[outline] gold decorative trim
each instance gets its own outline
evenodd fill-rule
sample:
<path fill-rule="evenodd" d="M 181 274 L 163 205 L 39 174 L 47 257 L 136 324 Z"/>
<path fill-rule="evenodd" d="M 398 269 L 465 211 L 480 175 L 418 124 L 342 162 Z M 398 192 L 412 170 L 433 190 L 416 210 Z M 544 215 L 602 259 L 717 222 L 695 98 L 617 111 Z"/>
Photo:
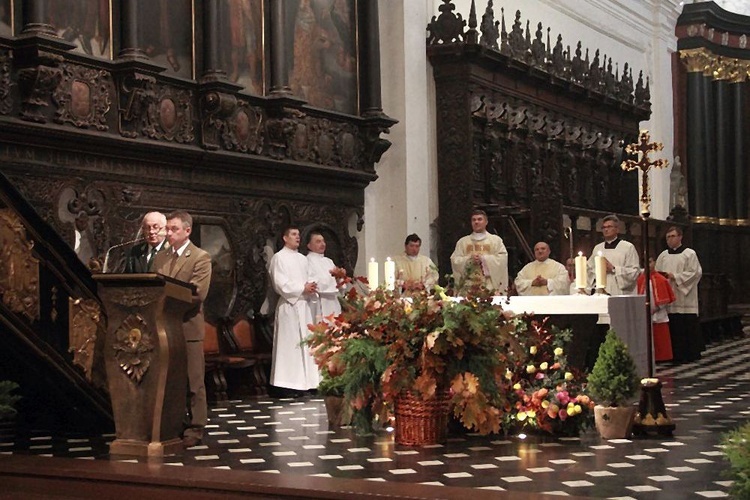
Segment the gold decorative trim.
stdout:
<path fill-rule="evenodd" d="M 703 224 L 711 223 L 711 218 L 706 216 L 695 216 L 691 218 L 692 223 Z"/>
<path fill-rule="evenodd" d="M 734 221 L 736 226 L 743 227 L 745 227 L 750 226 L 750 219 L 738 219 Z"/>
<path fill-rule="evenodd" d="M 4 305 L 8 307 L 12 312 L 25 315 L 30 321 L 38 321 L 40 317 L 39 274 L 39 260 L 33 256 L 34 241 L 27 238 L 26 229 L 18 215 L 9 209 L 0 209 L 0 295 Z"/>
<path fill-rule="evenodd" d="M 686 49 L 679 51 L 680 58 L 689 73 L 701 72 L 705 73 L 709 65 L 709 58 L 711 55 L 705 48 L 698 48 L 696 49 Z"/>
<path fill-rule="evenodd" d="M 736 225 L 735 220 L 730 218 L 720 218 L 719 221 L 719 225 L 726 226 Z"/>
<path fill-rule="evenodd" d="M 69 346 L 68 351 L 74 353 L 73 363 L 82 368 L 88 381 L 92 381 L 92 370 L 97 333 L 101 325 L 102 314 L 99 303 L 93 299 L 74 299 L 70 296 L 69 301 Z"/>

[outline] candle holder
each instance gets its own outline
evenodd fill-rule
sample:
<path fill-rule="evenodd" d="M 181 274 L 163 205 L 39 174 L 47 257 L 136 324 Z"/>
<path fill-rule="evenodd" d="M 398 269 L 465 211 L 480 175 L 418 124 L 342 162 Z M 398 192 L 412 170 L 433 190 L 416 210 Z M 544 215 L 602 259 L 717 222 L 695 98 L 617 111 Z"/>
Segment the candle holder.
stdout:
<path fill-rule="evenodd" d="M 611 294 L 607 293 L 605 288 L 603 287 L 597 287 L 595 290 L 595 295 L 609 295 Z"/>
<path fill-rule="evenodd" d="M 588 295 L 586 291 L 585 287 L 579 287 L 577 293 L 580 294 L 584 295 Z"/>

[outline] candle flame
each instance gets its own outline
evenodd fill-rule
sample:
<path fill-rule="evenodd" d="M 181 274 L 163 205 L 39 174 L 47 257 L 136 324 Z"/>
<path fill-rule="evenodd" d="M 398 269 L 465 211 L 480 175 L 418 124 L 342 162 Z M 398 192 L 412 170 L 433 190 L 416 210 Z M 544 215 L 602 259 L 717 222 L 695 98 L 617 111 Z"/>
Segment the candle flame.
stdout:
<path fill-rule="evenodd" d="M 581 250 L 580 252 L 579 250 L 578 255 L 581 256 L 583 255 Z"/>

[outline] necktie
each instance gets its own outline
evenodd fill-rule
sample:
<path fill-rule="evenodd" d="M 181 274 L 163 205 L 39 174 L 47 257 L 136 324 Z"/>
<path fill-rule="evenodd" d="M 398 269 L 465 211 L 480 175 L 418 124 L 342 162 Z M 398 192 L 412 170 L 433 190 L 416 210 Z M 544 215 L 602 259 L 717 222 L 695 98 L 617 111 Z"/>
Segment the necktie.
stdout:
<path fill-rule="evenodd" d="M 169 276 L 174 277 L 174 272 L 175 268 L 179 255 L 176 251 L 171 253 L 171 260 L 169 270 Z"/>
<path fill-rule="evenodd" d="M 152 269 L 155 256 L 157 252 L 157 248 L 156 247 L 152 247 L 148 255 L 147 262 L 147 269 L 150 271 Z"/>

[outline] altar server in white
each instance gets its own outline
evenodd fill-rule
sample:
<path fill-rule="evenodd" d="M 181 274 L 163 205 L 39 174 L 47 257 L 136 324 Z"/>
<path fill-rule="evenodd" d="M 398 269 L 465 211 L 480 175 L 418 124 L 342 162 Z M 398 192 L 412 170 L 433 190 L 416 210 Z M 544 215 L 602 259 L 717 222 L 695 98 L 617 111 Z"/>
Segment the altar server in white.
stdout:
<path fill-rule="evenodd" d="M 316 292 L 316 284 L 309 280 L 308 259 L 298 252 L 300 241 L 299 229 L 291 226 L 285 230 L 283 235 L 284 247 L 272 256 L 269 266 L 270 277 L 274 288 L 279 296 L 275 314 L 272 362 L 270 384 L 277 387 L 301 391 L 317 388 L 320 380 L 318 369 L 307 347 L 301 344 L 309 334 L 308 325 L 313 322 L 307 298 Z"/>
<path fill-rule="evenodd" d="M 551 249 L 546 242 L 540 241 L 534 247 L 535 260 L 522 268 L 515 280 L 516 289 L 519 295 L 568 295 L 570 288 L 570 281 L 567 270 L 562 264 L 549 257 Z"/>
<path fill-rule="evenodd" d="M 407 236 L 404 243 L 404 254 L 394 258 L 398 280 L 403 283 L 407 283 L 412 287 L 420 287 L 430 290 L 437 282 L 439 277 L 437 268 L 433 262 L 428 256 L 420 254 L 421 244 L 421 238 L 414 233 Z"/>
<path fill-rule="evenodd" d="M 456 282 L 460 284 L 464 278 L 471 280 L 476 279 L 483 282 L 488 289 L 500 294 L 506 294 L 509 282 L 508 277 L 508 254 L 502 239 L 498 235 L 491 234 L 486 231 L 488 220 L 486 213 L 481 210 L 474 210 L 471 217 L 472 233 L 459 239 L 451 258 L 452 271 Z"/>
<path fill-rule="evenodd" d="M 341 311 L 339 300 L 339 291 L 337 282 L 331 272 L 338 269 L 330 258 L 325 256 L 326 244 L 324 236 L 318 231 L 309 232 L 307 245 L 308 251 L 308 281 L 316 284 L 317 293 L 308 296 L 308 302 L 310 306 L 313 321 L 318 322 L 331 315 L 338 315 Z"/>
<path fill-rule="evenodd" d="M 588 282 L 589 288 L 594 287 L 595 277 L 595 256 L 600 254 L 606 258 L 607 276 L 605 291 L 610 295 L 635 295 L 637 279 L 640 273 L 640 266 L 638 254 L 633 244 L 618 237 L 619 221 L 616 215 L 607 215 L 603 219 L 601 228 L 604 240 L 595 246 L 588 261 Z"/>
<path fill-rule="evenodd" d="M 700 358 L 700 354 L 704 347 L 698 319 L 699 308 L 698 301 L 698 284 L 702 276 L 702 269 L 696 252 L 682 244 L 683 232 L 679 226 L 672 226 L 667 230 L 666 237 L 668 249 L 662 252 L 657 259 L 655 267 L 668 278 L 675 295 L 675 301 L 666 306 L 669 318 L 671 341 L 674 361 L 679 362 L 695 361 Z"/>

